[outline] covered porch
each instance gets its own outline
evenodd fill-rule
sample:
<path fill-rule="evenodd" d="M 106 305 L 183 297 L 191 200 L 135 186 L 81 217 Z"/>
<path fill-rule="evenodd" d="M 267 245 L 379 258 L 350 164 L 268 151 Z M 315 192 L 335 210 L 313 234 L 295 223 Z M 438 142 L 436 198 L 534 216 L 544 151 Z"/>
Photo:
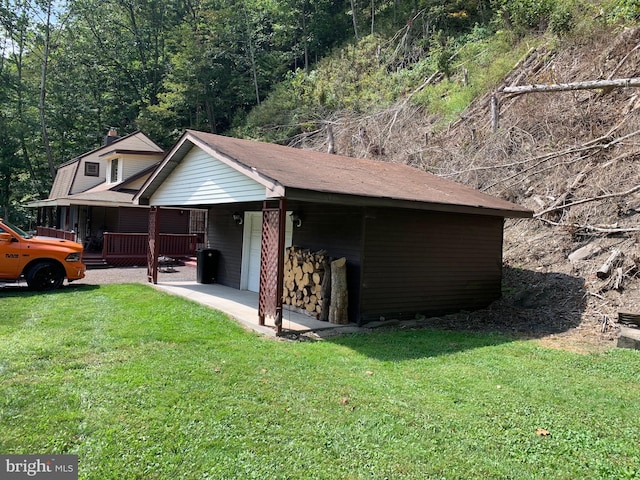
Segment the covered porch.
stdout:
<path fill-rule="evenodd" d="M 62 238 L 80 243 L 84 246 L 83 260 L 88 267 L 115 266 L 141 266 L 147 264 L 149 239 L 148 226 L 148 208 L 125 206 L 106 207 L 102 205 L 83 205 L 71 203 L 66 206 L 48 207 L 58 211 L 50 216 L 57 217 L 57 223 L 63 227 L 38 225 L 35 233 L 40 236 Z M 158 249 L 159 255 L 179 260 L 195 257 L 198 248 L 205 246 L 206 212 L 203 210 L 181 209 L 166 209 L 159 228 Z M 41 213 L 44 207 L 38 206 L 39 218 L 44 217 Z M 101 225 L 98 230 L 94 225 Z"/>

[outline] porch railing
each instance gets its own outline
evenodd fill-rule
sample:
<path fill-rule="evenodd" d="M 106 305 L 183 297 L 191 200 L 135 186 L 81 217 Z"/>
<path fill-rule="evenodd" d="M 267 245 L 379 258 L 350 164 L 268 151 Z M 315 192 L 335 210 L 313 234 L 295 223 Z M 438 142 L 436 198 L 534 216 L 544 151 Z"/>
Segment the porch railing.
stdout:
<path fill-rule="evenodd" d="M 52 227 L 37 226 L 36 232 L 37 236 L 43 236 L 63 239 L 72 241 L 76 242 L 77 236 L 75 232 L 63 230 Z"/>
<path fill-rule="evenodd" d="M 102 256 L 108 264 L 119 265 L 145 265 L 147 261 L 148 239 L 148 234 L 144 233 L 113 233 L 105 232 L 103 236 L 103 245 Z M 177 257 L 184 257 L 196 255 L 197 235 L 193 234 L 160 234 L 158 251 L 160 256 Z"/>

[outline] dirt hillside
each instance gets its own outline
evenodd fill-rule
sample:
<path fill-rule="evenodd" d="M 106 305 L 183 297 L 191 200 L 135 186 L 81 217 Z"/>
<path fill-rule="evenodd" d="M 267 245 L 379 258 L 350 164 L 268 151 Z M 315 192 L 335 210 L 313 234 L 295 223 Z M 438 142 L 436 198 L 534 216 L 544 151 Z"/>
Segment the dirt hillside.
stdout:
<path fill-rule="evenodd" d="M 512 96 L 500 92 L 505 86 L 564 83 L 640 77 L 640 29 L 624 29 L 575 40 L 566 39 L 532 49 L 497 89 L 485 95 L 444 131 L 433 132 L 434 118 L 405 102 L 379 114 L 356 119 L 341 119 L 337 143 L 339 152 L 407 163 L 528 207 L 536 212 L 534 219 L 507 221 L 504 246 L 505 276 L 503 298 L 487 310 L 437 319 L 433 323 L 473 329 L 504 331 L 568 348 L 587 349 L 613 346 L 618 334 L 618 311 L 640 312 L 640 292 L 638 236 L 640 232 L 640 88 L 600 89 Z M 500 105 L 499 129 L 491 128 L 490 97 L 495 93 Z M 608 274 L 596 274 L 615 249 L 621 251 Z"/>
<path fill-rule="evenodd" d="M 534 93 L 512 97 L 500 94 L 500 128 L 492 133 L 487 97 L 471 111 L 469 120 L 461 122 L 440 137 L 442 144 L 439 150 L 471 161 L 459 161 L 444 174 L 527 207 L 536 212 L 533 220 L 509 221 L 505 233 L 505 295 L 501 303 L 501 323 L 506 326 L 516 318 L 515 326 L 522 334 L 544 338 L 545 342 L 573 348 L 605 347 L 613 345 L 618 335 L 618 311 L 640 313 L 640 282 L 638 276 L 640 217 L 640 193 L 635 190 L 640 184 L 640 88 L 620 88 L 547 93 Z M 505 81 L 504 85 L 551 84 L 640 77 L 640 28 L 605 33 L 582 43 L 569 43 L 533 50 Z M 616 251 L 620 252 L 609 273 L 597 272 Z M 475 148 L 463 139 L 484 136 Z"/>

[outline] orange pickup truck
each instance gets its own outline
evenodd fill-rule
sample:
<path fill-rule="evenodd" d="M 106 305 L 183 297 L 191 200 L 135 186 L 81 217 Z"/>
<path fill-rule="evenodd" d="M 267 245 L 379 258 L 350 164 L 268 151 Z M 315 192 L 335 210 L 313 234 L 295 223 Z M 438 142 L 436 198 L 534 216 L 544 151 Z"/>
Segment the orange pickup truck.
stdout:
<path fill-rule="evenodd" d="M 31 235 L 12 225 L 0 218 L 0 282 L 13 282 L 25 277 L 28 287 L 35 290 L 48 290 L 60 287 L 66 277 L 69 282 L 84 278 L 86 266 L 82 261 L 83 246 L 73 241 L 46 237 L 38 237 Z"/>

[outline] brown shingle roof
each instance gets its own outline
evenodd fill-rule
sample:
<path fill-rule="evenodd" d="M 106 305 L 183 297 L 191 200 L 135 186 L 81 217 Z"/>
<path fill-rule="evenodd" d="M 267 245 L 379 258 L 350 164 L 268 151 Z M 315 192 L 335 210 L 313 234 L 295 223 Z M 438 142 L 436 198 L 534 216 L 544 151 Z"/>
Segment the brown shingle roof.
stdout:
<path fill-rule="evenodd" d="M 522 207 L 463 185 L 403 164 L 333 155 L 326 153 L 240 139 L 193 131 L 187 132 L 204 142 L 214 150 L 266 176 L 287 188 L 360 196 L 443 204 L 451 204 L 510 211 L 514 213 L 527 212 Z"/>
<path fill-rule="evenodd" d="M 415 201 L 417 208 L 424 208 L 424 203 L 435 207 L 456 206 L 466 210 L 489 210 L 484 213 L 510 217 L 530 217 L 532 212 L 517 205 L 466 186 L 403 164 L 355 158 L 212 134 L 191 130 L 187 130 L 140 193 L 140 197 L 149 198 L 193 144 L 212 155 L 225 158 L 226 162 L 240 170 L 257 175 L 268 183 L 282 186 L 287 193 L 292 190 L 351 196 L 366 199 L 386 199 L 401 202 L 405 207 Z M 161 171 L 168 165 L 167 172 Z"/>

